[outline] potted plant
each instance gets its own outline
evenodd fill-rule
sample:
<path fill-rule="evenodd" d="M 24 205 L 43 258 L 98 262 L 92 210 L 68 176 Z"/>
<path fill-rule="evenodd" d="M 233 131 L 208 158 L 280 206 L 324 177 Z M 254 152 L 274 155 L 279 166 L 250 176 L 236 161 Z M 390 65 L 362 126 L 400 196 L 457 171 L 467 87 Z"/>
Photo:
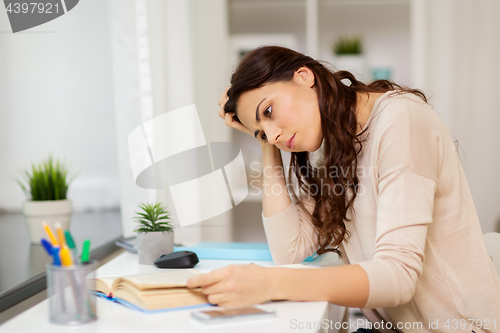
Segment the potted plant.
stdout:
<path fill-rule="evenodd" d="M 135 217 L 132 219 L 140 225 L 134 231 L 138 233 L 137 237 L 139 264 L 151 264 L 162 255 L 172 253 L 174 244 L 174 236 L 172 222 L 168 210 L 159 202 L 152 204 L 147 204 L 141 203 L 138 208 L 142 211 L 137 212 Z"/>
<path fill-rule="evenodd" d="M 23 212 L 29 233 L 31 243 L 40 244 L 40 239 L 47 236 L 42 226 L 42 221 L 44 221 L 53 228 L 55 222 L 60 222 L 64 229 L 69 229 L 70 220 L 72 212 L 72 202 L 67 197 L 68 188 L 75 176 L 68 180 L 68 170 L 59 160 L 55 161 L 50 155 L 47 160 L 43 161 L 37 165 L 32 163 L 30 169 L 21 172 L 22 179 L 16 179 L 17 183 L 21 186 L 27 197 L 23 205 Z"/>
<path fill-rule="evenodd" d="M 335 55 L 335 66 L 337 70 L 346 70 L 352 72 L 355 76 L 361 80 L 366 79 L 366 71 L 365 60 L 363 54 L 361 37 L 357 36 L 341 36 L 333 45 L 333 52 Z"/>

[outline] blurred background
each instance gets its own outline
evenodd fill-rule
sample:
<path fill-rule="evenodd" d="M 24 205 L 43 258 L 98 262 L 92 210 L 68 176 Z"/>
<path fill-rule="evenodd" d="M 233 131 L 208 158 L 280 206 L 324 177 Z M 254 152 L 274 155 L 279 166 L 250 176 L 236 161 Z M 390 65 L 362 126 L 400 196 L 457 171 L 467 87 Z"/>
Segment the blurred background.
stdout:
<path fill-rule="evenodd" d="M 500 2 L 495 0 L 125 0 L 86 0 L 80 2 L 73 10 L 53 21 L 26 31 L 12 34 L 5 10 L 0 13 L 0 212 L 20 214 L 25 198 L 21 189 L 13 180 L 19 169 L 45 158 L 50 153 L 67 161 L 73 173 L 80 172 L 68 191 L 76 212 L 120 212 L 125 237 L 133 234 L 132 214 L 140 201 L 162 200 L 176 214 L 168 190 L 149 190 L 136 187 L 129 161 L 127 143 L 129 133 L 143 122 L 165 112 L 194 103 L 197 107 L 207 141 L 233 141 L 241 146 L 249 175 L 252 163 L 260 162 L 260 148 L 255 140 L 227 128 L 219 117 L 217 101 L 228 84 L 234 66 L 244 53 L 261 45 L 284 45 L 326 62 L 334 69 L 349 69 L 366 82 L 382 78 L 423 90 L 458 142 L 458 151 L 473 195 L 483 232 L 500 231 L 500 154 L 499 143 L 500 107 L 497 101 L 500 88 Z M 199 224 L 176 230 L 176 242 L 219 241 L 266 241 L 261 220 L 261 200 L 255 188 L 251 188 L 245 201 L 232 210 Z"/>

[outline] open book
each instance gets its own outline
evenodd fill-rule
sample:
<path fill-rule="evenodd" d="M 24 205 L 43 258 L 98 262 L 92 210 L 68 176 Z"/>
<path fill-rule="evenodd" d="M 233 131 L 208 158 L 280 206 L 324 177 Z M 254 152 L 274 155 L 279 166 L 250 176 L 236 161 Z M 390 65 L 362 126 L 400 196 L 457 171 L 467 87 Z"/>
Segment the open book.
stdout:
<path fill-rule="evenodd" d="M 133 275 L 121 277 L 101 277 L 96 279 L 96 291 L 101 293 L 111 300 L 137 309 L 145 312 L 154 310 L 184 307 L 203 304 L 208 305 L 207 297 L 201 293 L 201 288 L 191 289 L 186 288 L 187 280 L 192 277 L 203 273 L 195 269 L 183 269 L 181 270 L 170 270 L 147 274 Z"/>

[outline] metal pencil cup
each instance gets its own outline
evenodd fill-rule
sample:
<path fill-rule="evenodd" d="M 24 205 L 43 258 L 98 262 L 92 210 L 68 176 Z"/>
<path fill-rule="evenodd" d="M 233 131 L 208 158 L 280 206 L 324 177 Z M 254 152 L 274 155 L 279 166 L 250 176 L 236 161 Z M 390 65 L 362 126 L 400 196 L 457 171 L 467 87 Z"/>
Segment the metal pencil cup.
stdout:
<path fill-rule="evenodd" d="M 57 266 L 47 263 L 47 289 L 49 300 L 49 321 L 56 324 L 69 325 L 79 325 L 97 320 L 96 307 L 96 296 L 91 291 L 95 290 L 95 271 L 97 267 L 97 261 L 92 261 L 84 265 Z"/>

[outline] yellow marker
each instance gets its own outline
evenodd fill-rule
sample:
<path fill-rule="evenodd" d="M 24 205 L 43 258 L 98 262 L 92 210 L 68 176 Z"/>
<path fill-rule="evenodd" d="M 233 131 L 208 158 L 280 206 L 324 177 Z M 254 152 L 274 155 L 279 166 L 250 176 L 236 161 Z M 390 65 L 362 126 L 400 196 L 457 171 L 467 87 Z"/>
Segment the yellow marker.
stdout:
<path fill-rule="evenodd" d="M 73 264 L 69 250 L 67 247 L 68 246 L 62 246 L 59 253 L 61 261 L 61 264 L 64 266 L 70 266 Z"/>
<path fill-rule="evenodd" d="M 54 225 L 55 228 L 58 236 L 61 247 L 63 247 L 67 246 L 64 235 L 61 224 L 60 222 L 56 222 Z"/>
<path fill-rule="evenodd" d="M 58 246 L 59 244 L 56 238 L 51 229 L 44 220 L 43 222 L 42 220 L 42 225 L 46 232 L 53 246 Z"/>

